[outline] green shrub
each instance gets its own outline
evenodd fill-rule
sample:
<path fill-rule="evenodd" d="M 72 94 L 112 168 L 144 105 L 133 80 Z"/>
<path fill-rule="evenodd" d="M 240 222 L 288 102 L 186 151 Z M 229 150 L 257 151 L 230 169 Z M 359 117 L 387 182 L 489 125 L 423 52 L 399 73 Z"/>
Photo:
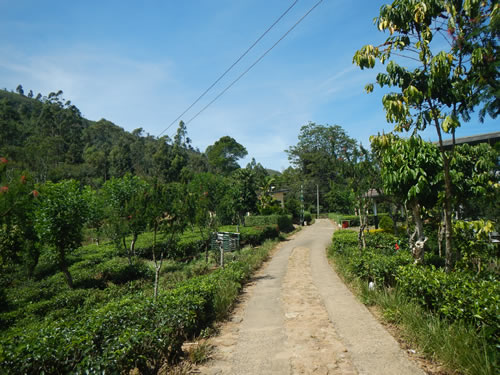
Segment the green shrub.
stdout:
<path fill-rule="evenodd" d="M 245 217 L 245 227 L 261 227 L 268 226 L 279 225 L 280 220 L 287 220 L 283 217 L 289 218 L 291 223 L 292 215 L 279 215 L 276 214 L 272 215 L 254 215 Z M 286 229 L 286 224 L 285 227 Z"/>
<path fill-rule="evenodd" d="M 127 258 L 116 257 L 100 264 L 96 268 L 97 273 L 96 278 L 105 282 L 110 281 L 117 284 L 120 284 L 141 278 L 152 279 L 154 275 L 153 270 L 140 260 L 136 261 L 132 264 L 130 264 Z"/>
<path fill-rule="evenodd" d="M 172 361 L 179 357 L 182 352 L 182 345 L 185 340 L 198 334 L 216 319 L 226 314 L 242 284 L 267 256 L 272 245 L 267 245 L 256 249 L 244 249 L 238 253 L 237 260 L 227 264 L 226 268 L 182 282 L 173 289 L 161 291 L 156 301 L 140 293 L 122 296 L 101 305 L 97 303 L 102 296 L 91 302 L 97 307 L 90 307 L 59 320 L 40 320 L 27 327 L 12 330 L 0 337 L 0 368 L 8 374 L 43 373 L 70 373 L 74 374 L 97 373 L 127 373 L 136 368 L 142 373 L 157 373 L 161 365 L 166 361 Z M 121 264 L 115 265 L 107 262 L 105 269 L 121 271 Z M 109 293 L 114 293 L 116 289 L 112 289 Z M 98 294 L 107 292 L 98 290 Z M 133 282 L 126 285 L 134 286 Z"/>
<path fill-rule="evenodd" d="M 412 262 L 412 258 L 409 252 L 402 250 L 396 251 L 394 245 L 396 240 L 394 236 L 383 232 L 373 233 L 367 233 L 366 238 L 367 248 L 363 250 L 359 250 L 358 243 L 357 233 L 349 230 L 342 230 L 334 233 L 332 244 L 329 251 L 334 256 L 342 257 L 343 265 L 346 271 L 355 277 L 367 281 L 374 281 L 379 286 L 394 286 L 397 272 L 399 266 L 408 264 Z"/>
<path fill-rule="evenodd" d="M 332 241 L 332 244 L 330 248 L 330 252 L 336 253 L 340 254 L 349 253 L 349 249 L 352 248 L 356 249 L 358 246 L 358 241 L 357 232 L 350 230 L 339 230 L 334 233 Z"/>
<path fill-rule="evenodd" d="M 432 266 L 424 267 L 413 265 L 408 265 L 399 269 L 397 273 L 397 280 L 401 291 L 424 307 L 436 312 L 445 318 L 452 320 L 465 320 L 473 323 L 478 327 L 485 327 L 498 343 L 499 339 L 500 315 L 500 283 L 492 276 L 487 279 L 479 279 L 474 275 L 464 272 L 447 273 Z"/>
<path fill-rule="evenodd" d="M 290 215 L 280 215 L 278 218 L 277 224 L 280 232 L 288 233 L 294 230 L 292 219 Z"/>
<path fill-rule="evenodd" d="M 349 226 L 352 227 L 356 227 L 360 225 L 360 223 L 359 216 L 355 215 L 333 215 L 334 218 L 338 220 L 336 221 L 340 224 L 345 220 L 349 220 Z M 367 216 L 367 224 L 370 225 L 374 225 L 375 222 L 374 215 L 371 214 Z M 379 220 L 382 221 L 384 217 L 388 217 L 388 213 L 379 213 L 378 216 Z"/>
<path fill-rule="evenodd" d="M 388 216 L 382 216 L 380 219 L 379 224 L 379 228 L 383 229 L 385 232 L 392 233 L 394 232 L 394 223 L 392 219 Z"/>

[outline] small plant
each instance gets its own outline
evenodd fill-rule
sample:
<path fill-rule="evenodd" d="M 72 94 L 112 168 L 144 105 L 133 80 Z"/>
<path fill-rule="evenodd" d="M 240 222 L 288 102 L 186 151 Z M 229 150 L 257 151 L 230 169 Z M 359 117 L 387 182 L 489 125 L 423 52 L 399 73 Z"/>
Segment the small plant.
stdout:
<path fill-rule="evenodd" d="M 189 361 L 194 364 L 200 364 L 210 359 L 213 350 L 213 346 L 206 341 L 202 340 L 203 341 L 196 342 L 193 346 L 189 348 L 188 355 Z"/>

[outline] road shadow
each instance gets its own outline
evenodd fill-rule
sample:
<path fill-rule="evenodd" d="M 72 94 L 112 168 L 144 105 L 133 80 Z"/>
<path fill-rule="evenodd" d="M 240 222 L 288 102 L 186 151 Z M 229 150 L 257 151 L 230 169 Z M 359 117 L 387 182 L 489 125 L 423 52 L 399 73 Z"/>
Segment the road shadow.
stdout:
<path fill-rule="evenodd" d="M 254 281 L 265 280 L 271 280 L 275 279 L 275 277 L 270 275 L 262 275 L 260 276 L 256 276 L 251 278 L 250 281 Z"/>

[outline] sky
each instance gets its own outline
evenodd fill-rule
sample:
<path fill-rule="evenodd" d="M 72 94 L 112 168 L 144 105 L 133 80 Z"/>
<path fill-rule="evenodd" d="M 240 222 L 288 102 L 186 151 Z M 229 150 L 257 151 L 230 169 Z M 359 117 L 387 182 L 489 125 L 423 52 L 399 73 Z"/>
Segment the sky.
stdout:
<path fill-rule="evenodd" d="M 107 119 L 129 131 L 139 128 L 154 136 L 165 134 L 173 138 L 178 123 L 166 128 L 203 93 L 233 62 L 237 60 L 295 0 L 219 0 L 151 1 L 111 0 L 64 1 L 0 0 L 0 88 L 15 90 L 20 83 L 26 92 L 32 90 L 43 95 L 60 90 L 90 120 Z M 297 144 L 301 126 L 314 122 L 318 124 L 342 126 L 349 136 L 368 146 L 370 135 L 391 131 L 394 126 L 387 123 L 381 101 L 384 92 L 380 89 L 370 94 L 364 93 L 364 85 L 374 81 L 379 68 L 362 71 L 352 63 L 353 54 L 365 44 L 379 45 L 387 35 L 379 32 L 373 23 L 381 5 L 388 2 L 380 0 L 324 0 L 253 68 L 223 95 L 186 126 L 193 145 L 202 151 L 223 136 L 229 135 L 247 148 L 248 156 L 239 162 L 243 166 L 253 158 L 267 168 L 281 171 L 289 166 L 286 149 Z M 299 0 L 283 18 L 215 87 L 181 118 L 186 123 L 250 66 L 294 25 L 319 0 Z M 499 131 L 499 120 L 488 120 L 482 123 L 475 116 L 457 131 L 457 137 Z M 435 130 L 429 129 L 423 134 L 427 140 L 436 140 Z"/>

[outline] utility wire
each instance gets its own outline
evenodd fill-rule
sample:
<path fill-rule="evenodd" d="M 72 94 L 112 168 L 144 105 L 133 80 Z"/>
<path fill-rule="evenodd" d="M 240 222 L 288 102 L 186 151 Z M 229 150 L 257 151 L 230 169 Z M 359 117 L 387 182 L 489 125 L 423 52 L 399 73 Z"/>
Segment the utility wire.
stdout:
<path fill-rule="evenodd" d="M 193 121 L 197 117 L 226 92 L 247 73 L 266 56 L 269 52 L 287 36 L 299 23 L 313 11 L 323 0 L 319 0 L 315 5 L 294 24 L 280 39 L 267 50 L 251 65 L 239 76 L 232 82 L 218 95 L 195 115 L 188 121 L 187 120 L 186 125 Z"/>
<path fill-rule="evenodd" d="M 174 120 L 168 126 L 168 127 L 161 132 L 158 137 L 159 137 L 164 133 L 198 102 L 202 98 L 228 73 L 231 69 L 245 57 L 248 53 L 283 17 L 296 5 L 299 0 L 295 0 L 290 6 L 290 7 L 283 12 L 280 16 L 250 47 L 226 70 L 223 74 L 218 77 L 216 81 L 211 84 L 195 101 Z"/>

